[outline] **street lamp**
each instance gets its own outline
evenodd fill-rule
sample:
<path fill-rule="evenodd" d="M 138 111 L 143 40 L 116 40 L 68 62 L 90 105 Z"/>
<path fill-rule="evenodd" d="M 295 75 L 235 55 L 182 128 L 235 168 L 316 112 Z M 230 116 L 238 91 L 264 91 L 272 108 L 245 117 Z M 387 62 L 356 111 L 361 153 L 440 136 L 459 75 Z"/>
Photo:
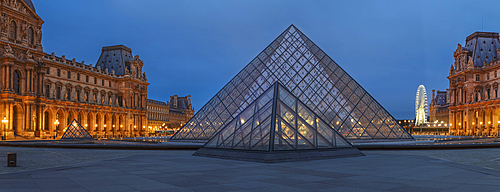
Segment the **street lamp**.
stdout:
<path fill-rule="evenodd" d="M 472 130 L 474 133 L 476 131 L 475 122 L 472 122 L 472 124 L 474 128 Z M 471 135 L 472 135 L 472 134 L 471 133 Z"/>
<path fill-rule="evenodd" d="M 482 137 L 483 133 L 483 122 L 480 122 L 480 126 L 479 135 L 481 135 Z"/>
<path fill-rule="evenodd" d="M 57 136 L 57 131 L 59 131 L 59 122 L 56 118 L 56 121 L 53 123 L 56 125 L 57 129 L 56 133 L 55 131 L 54 140 Z"/>
<path fill-rule="evenodd" d="M 458 134 L 460 137 L 461 124 L 462 123 L 457 124 L 459 125 L 458 130 Z"/>
<path fill-rule="evenodd" d="M 4 117 L 4 120 L 3 118 L 2 122 L 4 125 L 4 137 L 3 135 L 2 140 L 6 140 L 6 128 L 8 121 L 6 117 Z"/>

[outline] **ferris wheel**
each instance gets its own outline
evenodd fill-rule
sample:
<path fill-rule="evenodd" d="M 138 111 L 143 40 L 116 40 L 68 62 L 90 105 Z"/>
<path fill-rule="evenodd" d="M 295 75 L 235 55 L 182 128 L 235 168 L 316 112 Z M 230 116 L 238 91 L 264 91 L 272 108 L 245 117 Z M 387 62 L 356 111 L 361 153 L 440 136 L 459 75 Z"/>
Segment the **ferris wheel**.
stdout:
<path fill-rule="evenodd" d="M 419 126 L 422 124 L 427 122 L 428 111 L 427 98 L 425 87 L 422 85 L 420 85 L 417 90 L 415 105 L 415 113 L 416 115 L 415 126 Z"/>

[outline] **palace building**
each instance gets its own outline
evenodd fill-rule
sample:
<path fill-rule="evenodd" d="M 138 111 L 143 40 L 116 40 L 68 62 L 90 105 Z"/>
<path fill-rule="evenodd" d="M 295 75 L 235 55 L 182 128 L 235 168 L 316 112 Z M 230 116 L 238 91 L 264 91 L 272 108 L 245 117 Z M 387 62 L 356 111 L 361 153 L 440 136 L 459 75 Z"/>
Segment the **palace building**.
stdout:
<path fill-rule="evenodd" d="M 0 110 L 0 118 L 4 119 L 0 128 L 2 135 L 13 139 L 15 136 L 49 138 L 60 136 L 71 120 L 76 119 L 94 137 L 140 136 L 147 133 L 147 88 L 149 84 L 145 74 L 142 70 L 143 64 L 139 56 L 133 56 L 131 48 L 121 45 L 103 47 L 100 57 L 95 65 L 78 62 L 74 59 L 68 59 L 65 55 L 57 56 L 53 53 L 49 54 L 44 52 L 41 43 L 43 21 L 37 14 L 31 0 L 0 1 Z"/>
<path fill-rule="evenodd" d="M 170 96 L 170 102 L 167 101 L 167 103 L 150 99 L 147 100 L 148 116 L 148 128 L 151 132 L 154 130 L 166 130 L 164 129 L 173 130 L 179 130 L 194 114 L 194 110 L 191 104 L 191 96 L 189 95 L 185 97 L 178 97 L 178 95 Z"/>
<path fill-rule="evenodd" d="M 465 47 L 459 44 L 454 53 L 454 57 L 455 61 L 450 70 L 449 78 L 449 112 L 450 134 L 455 135 L 469 135 L 498 136 L 500 124 L 500 102 L 498 90 L 498 82 L 500 82 L 500 61 L 498 57 L 500 56 L 500 42 L 498 33 L 486 32 L 476 32 L 466 37 Z"/>

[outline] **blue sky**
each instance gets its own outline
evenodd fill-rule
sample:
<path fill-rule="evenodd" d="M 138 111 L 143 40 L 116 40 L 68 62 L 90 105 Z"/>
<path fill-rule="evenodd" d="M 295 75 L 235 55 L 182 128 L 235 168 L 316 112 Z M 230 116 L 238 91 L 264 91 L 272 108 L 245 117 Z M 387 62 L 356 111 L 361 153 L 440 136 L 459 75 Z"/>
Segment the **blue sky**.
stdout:
<path fill-rule="evenodd" d="M 193 105 L 197 111 L 249 62 L 291 24 L 296 26 L 344 69 L 397 119 L 414 117 L 415 96 L 418 86 L 424 84 L 430 100 L 432 89 L 443 90 L 448 88 L 447 78 L 457 44 L 464 44 L 466 37 L 476 31 L 500 31 L 499 1 L 424 1 L 386 1 L 382 0 L 372 1 L 262 1 L 258 0 L 226 1 L 216 1 L 118 0 L 88 0 L 84 1 L 70 0 L 32 0 L 38 15 L 44 20 L 42 44 L 46 53 L 55 52 L 57 56 L 66 55 L 68 59 L 84 60 L 86 64 L 95 64 L 103 46 L 122 44 L 127 46 L 144 61 L 144 69 L 149 80 L 148 98 L 164 101 L 169 100 L 169 96 L 176 94 L 180 96 L 191 95 Z"/>

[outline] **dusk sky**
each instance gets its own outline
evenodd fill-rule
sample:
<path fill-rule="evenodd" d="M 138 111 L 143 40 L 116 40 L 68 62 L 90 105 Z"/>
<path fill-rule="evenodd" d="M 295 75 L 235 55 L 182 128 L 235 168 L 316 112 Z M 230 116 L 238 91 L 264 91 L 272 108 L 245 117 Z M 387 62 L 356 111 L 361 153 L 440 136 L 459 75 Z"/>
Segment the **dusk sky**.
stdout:
<path fill-rule="evenodd" d="M 192 95 L 193 108 L 197 111 L 243 68 L 291 24 L 297 27 L 345 70 L 397 119 L 414 118 L 415 96 L 418 86 L 422 84 L 426 87 L 429 101 L 433 90 L 447 90 L 450 66 L 454 63 L 453 55 L 458 43 L 463 45 L 467 36 L 477 31 L 499 32 L 500 1 L 434 1 L 292 1 L 223 1 L 103 0 L 70 1 L 66 0 L 32 0 L 38 15 L 44 20 L 42 44 L 46 53 L 54 52 L 58 56 L 66 55 L 68 59 L 75 58 L 88 64 L 96 64 L 103 46 L 122 44 L 131 48 L 133 55 L 139 55 L 144 64 L 144 69 L 149 81 L 148 98 L 167 102 L 171 95 Z"/>

